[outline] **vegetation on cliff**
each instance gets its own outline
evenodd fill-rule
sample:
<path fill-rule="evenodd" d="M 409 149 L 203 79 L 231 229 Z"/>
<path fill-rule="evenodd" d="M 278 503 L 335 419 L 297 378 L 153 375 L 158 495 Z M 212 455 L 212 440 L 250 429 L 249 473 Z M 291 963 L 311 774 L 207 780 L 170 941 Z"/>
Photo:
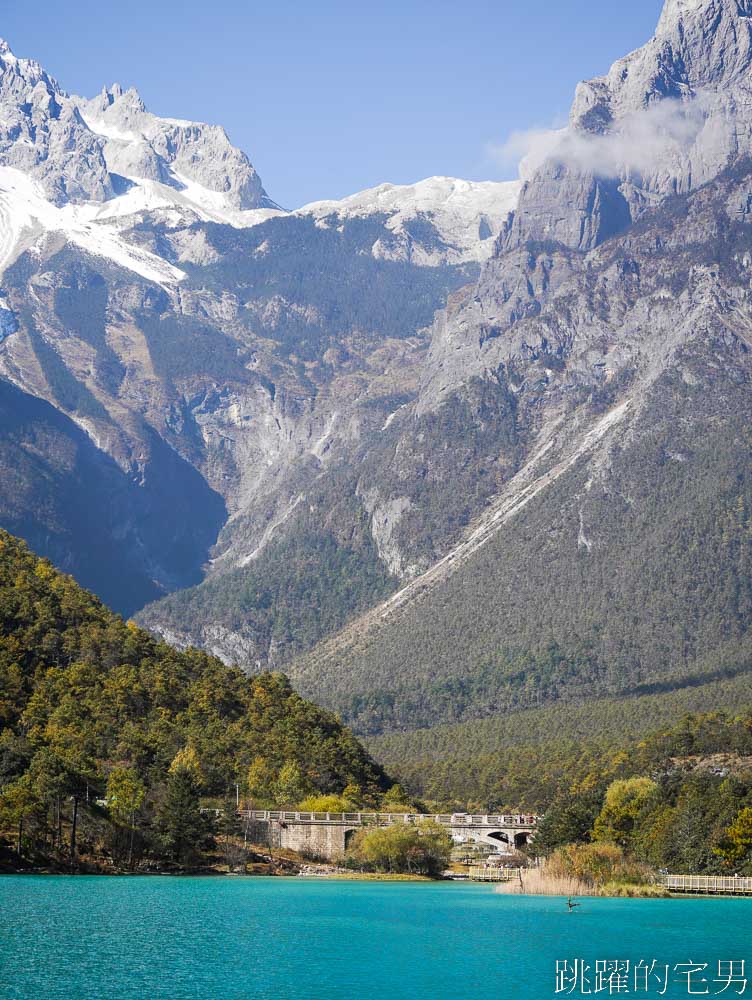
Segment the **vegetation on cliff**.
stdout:
<path fill-rule="evenodd" d="M 576 704 L 593 698 L 632 697 L 663 692 L 689 697 L 700 686 L 749 675 L 752 536 L 751 409 L 747 373 L 740 374 L 736 349 L 706 345 L 681 359 L 691 386 L 674 370 L 668 372 L 640 399 L 640 430 L 608 454 L 608 475 L 596 476 L 584 459 L 530 501 L 467 561 L 457 560 L 451 574 L 369 628 L 358 622 L 337 641 L 325 644 L 290 665 L 290 675 L 305 694 L 340 711 L 357 731 L 373 735 L 468 721 L 471 734 L 476 720 L 558 703 Z M 708 686 L 704 706 L 724 707 Z"/>

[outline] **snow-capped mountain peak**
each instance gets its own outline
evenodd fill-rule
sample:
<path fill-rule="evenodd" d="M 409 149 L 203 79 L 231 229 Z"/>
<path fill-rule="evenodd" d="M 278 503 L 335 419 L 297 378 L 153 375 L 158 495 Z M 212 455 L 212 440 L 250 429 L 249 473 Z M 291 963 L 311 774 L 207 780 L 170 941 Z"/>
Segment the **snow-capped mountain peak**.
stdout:
<path fill-rule="evenodd" d="M 96 254 L 107 256 L 153 280 L 178 281 L 182 272 L 156 257 L 133 248 L 126 239 L 127 219 L 155 212 L 170 215 L 174 222 L 211 221 L 240 226 L 253 225 L 279 210 L 268 197 L 248 157 L 231 144 L 223 127 L 163 118 L 150 114 L 137 91 L 114 85 L 90 101 L 67 94 L 36 61 L 17 57 L 4 39 L 0 43 L 0 273 L 33 240 L 52 230 Z"/>
<path fill-rule="evenodd" d="M 91 100 L 76 98 L 77 105 L 88 128 L 103 141 L 106 160 L 111 173 L 133 180 L 158 181 L 178 188 L 182 187 L 179 177 L 184 177 L 223 197 L 227 210 L 236 211 L 276 207 L 266 194 L 256 172 L 245 153 L 232 145 L 222 126 L 159 117 L 149 112 L 137 91 L 116 85 Z"/>
<path fill-rule="evenodd" d="M 389 241 L 379 240 L 373 247 L 374 256 L 390 259 L 404 259 L 407 255 L 415 263 L 433 264 L 440 260 L 458 263 L 484 260 L 492 253 L 494 240 L 517 202 L 521 185 L 519 181 L 501 182 L 475 182 L 437 175 L 411 185 L 382 184 L 337 201 L 320 201 L 303 206 L 296 214 L 312 216 L 318 225 L 335 227 L 350 219 L 381 215 L 387 216 L 386 227 L 395 237 Z M 434 246 L 422 228 L 419 223 L 427 223 L 433 232 Z"/>
<path fill-rule="evenodd" d="M 35 61 L 16 57 L 6 41 L 0 44 L 0 274 L 21 252 L 50 231 L 60 233 L 78 246 L 108 257 L 150 279 L 171 283 L 180 280 L 182 272 L 167 262 L 132 245 L 128 235 L 135 222 L 160 221 L 174 229 L 203 221 L 247 229 L 284 212 L 269 199 L 248 156 L 233 145 L 223 127 L 151 114 L 138 91 L 115 83 L 90 99 L 69 95 Z M 371 250 L 376 259 L 403 260 L 426 266 L 475 263 L 488 258 L 503 224 L 518 201 L 519 182 L 472 182 L 446 177 L 432 177 L 411 185 L 383 184 L 339 201 L 320 201 L 303 207 L 294 216 L 312 218 L 321 228 L 341 228 L 348 220 L 371 217 L 380 221 Z"/>
<path fill-rule="evenodd" d="M 54 79 L 49 77 L 38 62 L 32 59 L 16 57 L 9 44 L 4 38 L 0 38 L 0 60 L 5 70 L 13 68 L 17 75 L 33 82 L 37 82 L 44 77 L 54 88 L 58 89 Z"/>

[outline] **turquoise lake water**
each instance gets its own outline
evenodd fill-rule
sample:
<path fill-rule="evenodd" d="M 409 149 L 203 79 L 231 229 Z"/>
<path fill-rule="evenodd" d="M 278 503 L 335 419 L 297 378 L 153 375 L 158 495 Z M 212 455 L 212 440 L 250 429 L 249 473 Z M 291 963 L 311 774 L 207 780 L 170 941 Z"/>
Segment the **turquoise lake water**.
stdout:
<path fill-rule="evenodd" d="M 742 984 L 736 981 L 719 993 L 730 969 L 717 963 L 745 960 L 752 981 L 752 899 L 582 900 L 582 907 L 570 915 L 562 898 L 506 897 L 483 885 L 381 883 L 259 878 L 120 878 L 11 876 L 0 878 L 0 999 L 5 1000 L 133 1000 L 218 1000 L 385 997 L 394 1000 L 537 1000 L 558 996 L 581 996 L 601 985 L 600 996 L 690 996 L 688 979 L 672 967 L 681 962 L 708 963 L 708 969 L 692 977 L 692 990 L 733 997 Z M 658 962 L 645 991 L 641 972 L 636 990 L 631 967 L 626 989 L 616 991 L 620 978 L 595 980 L 596 961 Z M 584 960 L 592 969 L 567 992 L 556 993 L 556 961 Z M 665 965 L 672 968 L 665 989 Z"/>

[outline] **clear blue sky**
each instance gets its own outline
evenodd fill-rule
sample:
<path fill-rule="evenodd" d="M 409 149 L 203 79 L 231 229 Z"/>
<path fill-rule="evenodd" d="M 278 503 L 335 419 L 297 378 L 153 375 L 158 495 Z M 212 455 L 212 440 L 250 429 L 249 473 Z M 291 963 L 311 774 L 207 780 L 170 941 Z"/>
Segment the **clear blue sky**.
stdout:
<path fill-rule="evenodd" d="M 249 153 L 271 197 L 289 208 L 320 198 L 338 198 L 384 181 L 407 183 L 435 173 L 478 179 L 501 179 L 505 172 L 487 151 L 515 130 L 549 125 L 566 114 L 577 81 L 604 72 L 613 60 L 648 40 L 654 30 L 662 0 L 455 0 L 383 0 L 379 3 L 277 0 L 127 0 L 114 4 L 86 0 L 3 0 L 0 31 L 18 55 L 35 56 L 69 91 L 89 96 L 113 81 L 137 86 L 149 108 L 158 114 L 223 123 L 234 143 Z"/>

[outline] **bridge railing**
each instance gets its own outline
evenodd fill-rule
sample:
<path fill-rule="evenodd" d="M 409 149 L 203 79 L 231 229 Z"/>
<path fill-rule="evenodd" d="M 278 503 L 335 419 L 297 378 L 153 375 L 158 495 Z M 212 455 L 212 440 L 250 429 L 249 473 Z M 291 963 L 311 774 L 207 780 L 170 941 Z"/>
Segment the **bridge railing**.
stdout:
<path fill-rule="evenodd" d="M 752 877 L 726 876 L 672 875 L 663 875 L 658 877 L 658 883 L 665 888 L 673 892 L 682 892 L 699 894 L 752 895 Z"/>
<path fill-rule="evenodd" d="M 512 868 L 495 866 L 477 865 L 469 867 L 468 877 L 471 881 L 494 882 L 507 882 L 515 880 L 522 880 L 521 872 L 524 870 L 518 867 Z"/>
<path fill-rule="evenodd" d="M 529 814 L 442 814 L 385 813 L 371 812 L 342 812 L 338 813 L 290 810 L 243 810 L 242 815 L 249 820 L 301 823 L 326 823 L 364 825 L 391 825 L 399 823 L 412 823 L 428 819 L 446 826 L 457 827 L 518 827 L 529 830 L 537 825 L 538 817 Z"/>

